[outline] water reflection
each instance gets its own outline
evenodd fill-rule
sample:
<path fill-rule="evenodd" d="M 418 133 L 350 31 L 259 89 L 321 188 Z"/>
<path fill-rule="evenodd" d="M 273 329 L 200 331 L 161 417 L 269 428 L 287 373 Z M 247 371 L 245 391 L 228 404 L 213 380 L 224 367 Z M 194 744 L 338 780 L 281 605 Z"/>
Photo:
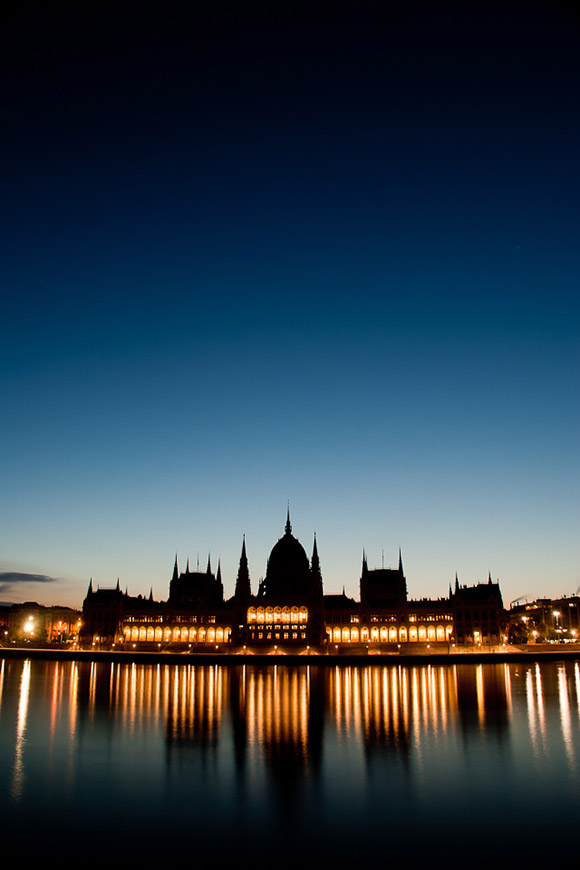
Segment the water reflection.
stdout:
<path fill-rule="evenodd" d="M 17 808 L 50 819 L 56 790 L 61 805 L 81 831 L 86 823 L 78 814 L 79 803 L 101 815 L 107 810 L 107 825 L 120 832 L 128 812 L 138 812 L 158 837 L 175 836 L 174 828 L 194 823 L 198 845 L 219 835 L 219 824 L 241 836 L 259 837 L 261 844 L 297 831 L 315 852 L 330 835 L 344 852 L 362 837 L 370 843 L 387 838 L 392 849 L 403 849 L 412 837 L 416 853 L 427 841 L 432 849 L 448 840 L 450 823 L 466 837 L 475 824 L 491 827 L 509 852 L 518 812 L 530 824 L 553 810 L 563 824 L 580 809 L 577 773 L 580 715 L 580 663 L 453 666 L 223 666 L 29 662 L 8 660 L 0 662 L 0 715 L 5 811 Z"/>

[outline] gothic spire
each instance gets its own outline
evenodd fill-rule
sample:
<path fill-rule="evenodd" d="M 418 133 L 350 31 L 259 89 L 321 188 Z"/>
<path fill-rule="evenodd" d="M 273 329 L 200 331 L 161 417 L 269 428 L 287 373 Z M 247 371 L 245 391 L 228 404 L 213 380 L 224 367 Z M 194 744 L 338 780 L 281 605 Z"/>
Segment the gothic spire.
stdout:
<path fill-rule="evenodd" d="M 398 569 L 400 574 L 403 574 L 403 570 L 402 555 L 401 549 L 399 546 L 399 560 Z"/>
<path fill-rule="evenodd" d="M 242 549 L 236 582 L 235 593 L 235 598 L 239 600 L 246 601 L 251 597 L 251 588 L 246 549 L 245 536 L 244 534 Z"/>
<path fill-rule="evenodd" d="M 178 578 L 178 560 L 177 555 L 176 553 L 172 580 L 177 580 Z"/>
<path fill-rule="evenodd" d="M 323 587 L 321 570 L 317 547 L 316 534 L 314 532 L 314 539 L 311 563 L 311 573 L 313 578 L 314 586 L 313 591 L 318 595 L 322 596 L 323 592 Z"/>
<path fill-rule="evenodd" d="M 208 554 L 208 559 L 206 572 L 209 576 L 212 572 L 211 571 L 211 556 L 209 552 Z"/>
<path fill-rule="evenodd" d="M 368 570 L 366 553 L 364 549 L 363 548 L 362 567 L 362 574 L 364 575 L 366 574 Z"/>
<path fill-rule="evenodd" d="M 189 558 L 188 556 L 186 567 L 186 574 L 189 574 L 190 572 L 190 567 Z"/>
<path fill-rule="evenodd" d="M 292 531 L 292 528 L 290 520 L 289 504 L 288 503 L 287 514 L 287 519 L 285 529 L 285 534 L 290 535 Z"/>

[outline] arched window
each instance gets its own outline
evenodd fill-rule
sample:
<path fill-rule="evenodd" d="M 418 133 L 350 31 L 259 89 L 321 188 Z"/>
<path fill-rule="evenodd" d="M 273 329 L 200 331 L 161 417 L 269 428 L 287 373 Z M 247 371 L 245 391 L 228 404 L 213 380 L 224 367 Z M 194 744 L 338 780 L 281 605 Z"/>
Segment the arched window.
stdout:
<path fill-rule="evenodd" d="M 154 638 L 156 642 L 161 642 L 162 640 L 162 631 L 161 627 L 157 627 L 155 630 L 155 638 Z"/>
<path fill-rule="evenodd" d="M 206 641 L 206 632 L 205 628 L 200 628 L 198 632 L 198 642 L 201 643 L 205 643 Z"/>
<path fill-rule="evenodd" d="M 364 626 L 361 629 L 361 642 L 366 643 L 370 642 L 369 641 L 369 632 L 368 627 Z"/>
<path fill-rule="evenodd" d="M 356 643 L 360 642 L 359 641 L 359 629 L 355 627 L 354 627 L 352 628 L 351 629 L 351 642 Z"/>
<path fill-rule="evenodd" d="M 399 630 L 399 642 L 404 643 L 408 642 L 407 641 L 407 628 L 403 626 Z"/>
<path fill-rule="evenodd" d="M 418 638 L 418 634 L 417 627 L 415 626 L 411 626 L 409 630 L 409 641 L 412 642 L 417 642 Z"/>
<path fill-rule="evenodd" d="M 377 643 L 379 640 L 379 631 L 378 627 L 375 626 L 371 628 L 371 633 L 370 637 L 371 643 Z"/>
<path fill-rule="evenodd" d="M 384 643 L 388 641 L 388 630 L 386 626 L 381 626 L 380 631 L 380 643 Z"/>
<path fill-rule="evenodd" d="M 267 607 L 265 613 L 265 617 L 266 623 L 271 624 L 273 623 L 274 613 L 273 608 L 271 607 Z"/>
<path fill-rule="evenodd" d="M 445 640 L 445 631 L 443 626 L 439 625 L 438 624 L 436 631 L 436 638 L 438 642 L 441 642 Z"/>
<path fill-rule="evenodd" d="M 335 643 L 337 643 L 341 642 L 341 630 L 339 627 L 335 627 L 333 633 L 333 639 Z"/>
<path fill-rule="evenodd" d="M 215 643 L 216 635 L 215 628 L 211 627 L 207 630 L 207 642 L 210 643 Z"/>
<path fill-rule="evenodd" d="M 248 610 L 247 615 L 247 619 L 248 623 L 255 623 L 256 621 L 256 608 L 251 606 Z"/>
<path fill-rule="evenodd" d="M 342 630 L 342 642 L 347 644 L 350 640 L 350 629 L 346 627 L 345 626 Z"/>
<path fill-rule="evenodd" d="M 426 642 L 427 636 L 426 627 L 424 626 L 420 626 L 418 630 L 418 638 L 420 642 Z"/>
<path fill-rule="evenodd" d="M 436 634 L 434 626 L 429 626 L 428 628 L 427 635 L 429 642 L 431 642 L 435 641 Z"/>
<path fill-rule="evenodd" d="M 308 612 L 307 607 L 303 606 L 300 608 L 299 615 L 299 621 L 302 623 L 306 623 L 308 620 Z"/>
<path fill-rule="evenodd" d="M 149 642 L 153 642 L 154 640 L 154 628 L 150 626 L 150 627 L 147 628 L 147 641 Z"/>

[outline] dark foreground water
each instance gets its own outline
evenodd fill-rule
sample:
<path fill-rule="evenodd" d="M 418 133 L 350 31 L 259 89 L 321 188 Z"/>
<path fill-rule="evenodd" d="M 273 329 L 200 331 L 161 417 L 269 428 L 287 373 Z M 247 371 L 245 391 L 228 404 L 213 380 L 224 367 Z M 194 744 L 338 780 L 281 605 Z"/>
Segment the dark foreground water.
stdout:
<path fill-rule="evenodd" d="M 155 665 L 1 660 L 0 665 L 0 750 L 2 853 L 49 866 L 123 862 L 124 867 L 163 861 L 163 866 L 209 865 L 285 864 L 345 866 L 355 862 L 381 867 L 393 861 L 412 867 L 421 862 L 472 866 L 533 866 L 546 859 L 557 862 L 580 855 L 580 663 L 532 664 L 327 667 Z"/>

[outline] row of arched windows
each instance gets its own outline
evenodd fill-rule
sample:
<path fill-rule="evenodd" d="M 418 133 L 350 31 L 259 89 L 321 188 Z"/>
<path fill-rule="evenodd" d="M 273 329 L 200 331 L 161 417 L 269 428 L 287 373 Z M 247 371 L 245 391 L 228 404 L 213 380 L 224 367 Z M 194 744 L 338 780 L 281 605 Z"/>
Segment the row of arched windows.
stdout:
<path fill-rule="evenodd" d="M 126 625 L 123 630 L 125 642 L 189 643 L 226 643 L 230 642 L 231 628 L 218 626 L 204 627 L 174 627 L 130 626 Z"/>
<path fill-rule="evenodd" d="M 424 626 L 420 625 L 404 626 L 397 626 L 349 627 L 329 626 L 326 630 L 328 639 L 333 643 L 396 643 L 419 642 L 441 642 L 448 641 L 453 631 L 452 624 L 445 625 L 434 625 Z"/>
<path fill-rule="evenodd" d="M 306 606 L 261 607 L 249 607 L 247 615 L 248 623 L 267 624 L 271 623 L 274 624 L 306 623 L 308 620 L 308 610 Z"/>

